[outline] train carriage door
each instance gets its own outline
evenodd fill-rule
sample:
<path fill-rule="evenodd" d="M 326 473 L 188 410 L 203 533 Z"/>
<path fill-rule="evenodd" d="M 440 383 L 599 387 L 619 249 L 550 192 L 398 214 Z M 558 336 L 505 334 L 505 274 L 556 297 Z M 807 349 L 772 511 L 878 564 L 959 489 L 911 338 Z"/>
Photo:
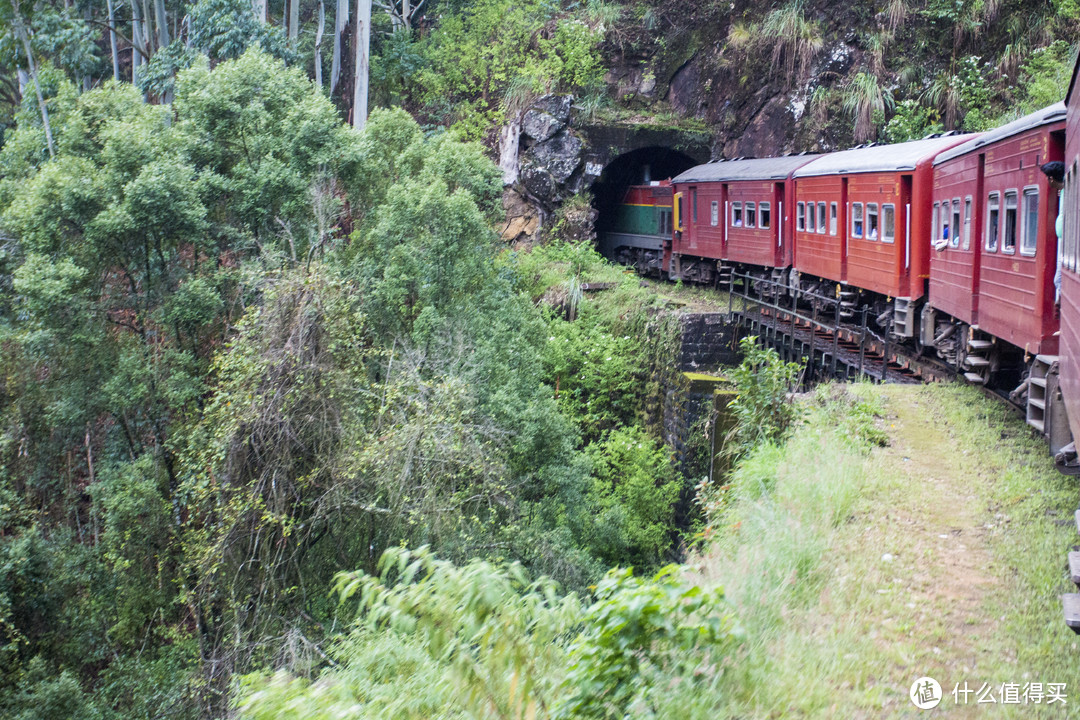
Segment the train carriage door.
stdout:
<path fill-rule="evenodd" d="M 841 177 L 841 183 L 840 204 L 844 211 L 843 216 L 841 233 L 838 239 L 839 245 L 841 277 L 842 281 L 846 281 L 847 275 L 848 234 L 850 227 L 850 215 L 851 211 L 848 200 L 848 187 L 849 179 L 846 177 Z"/>
<path fill-rule="evenodd" d="M 912 214 L 912 197 L 913 175 L 901 175 L 899 186 L 900 193 L 896 213 L 896 237 L 903 240 L 896 243 L 897 255 L 896 262 L 901 288 L 909 288 L 910 296 L 915 297 L 922 295 L 923 291 L 915 292 L 914 287 L 929 283 L 929 267 L 925 269 L 926 278 L 912 283 L 912 275 L 922 272 L 921 270 L 912 271 L 914 259 L 913 255 L 911 222 Z"/>
<path fill-rule="evenodd" d="M 720 204 L 718 209 L 722 214 L 720 221 L 721 245 L 720 257 L 725 260 L 729 257 L 729 247 L 728 249 L 730 223 L 731 219 L 729 203 L 729 185 L 725 183 L 721 185 L 721 193 Z"/>
<path fill-rule="evenodd" d="M 774 183 L 771 207 L 769 208 L 768 225 L 762 225 L 768 228 L 771 237 L 774 241 L 776 264 L 781 267 L 791 264 L 791 249 L 789 245 L 784 243 L 782 217 L 785 186 L 782 182 Z M 766 218 L 762 217 L 763 224 Z"/>

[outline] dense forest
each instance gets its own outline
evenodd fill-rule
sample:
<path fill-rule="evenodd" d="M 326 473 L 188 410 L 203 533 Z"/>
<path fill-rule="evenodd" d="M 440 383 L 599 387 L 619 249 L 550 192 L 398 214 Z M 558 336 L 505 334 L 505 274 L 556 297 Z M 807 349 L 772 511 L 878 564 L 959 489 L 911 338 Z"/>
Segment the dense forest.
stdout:
<path fill-rule="evenodd" d="M 607 264 L 588 245 L 564 240 L 557 219 L 536 248 L 509 248 L 497 238 L 504 179 L 493 161 L 499 127 L 543 93 L 572 93 L 577 113 L 596 122 L 662 122 L 708 128 L 721 141 L 741 133 L 770 96 L 805 108 L 784 143 L 903 139 L 944 127 L 981 128 L 1006 113 L 1061 98 L 1080 17 L 1074 0 L 858 3 L 855 18 L 837 18 L 849 9 L 796 1 L 772 8 L 708 3 L 391 0 L 375 4 L 371 22 L 369 116 L 355 123 L 357 8 L 347 2 L 209 0 L 99 3 L 2 0 L 0 7 L 0 533 L 0 716 L 22 720 L 78 718 L 340 717 L 599 717 L 648 716 L 678 699 L 669 683 L 708 668 L 711 683 L 740 632 L 720 593 L 702 592 L 670 565 L 710 535 L 727 502 L 691 465 L 676 466 L 659 427 L 679 329 L 663 299 Z M 747 345 L 732 453 L 773 441 L 797 418 L 782 399 L 796 369 Z M 688 106 L 672 80 L 689 66 L 698 80 Z M 583 282 L 600 279 L 613 286 L 601 296 L 585 296 Z M 850 50 L 838 66 L 830 46 L 839 38 Z M 653 77 L 645 93 L 625 83 Z"/>

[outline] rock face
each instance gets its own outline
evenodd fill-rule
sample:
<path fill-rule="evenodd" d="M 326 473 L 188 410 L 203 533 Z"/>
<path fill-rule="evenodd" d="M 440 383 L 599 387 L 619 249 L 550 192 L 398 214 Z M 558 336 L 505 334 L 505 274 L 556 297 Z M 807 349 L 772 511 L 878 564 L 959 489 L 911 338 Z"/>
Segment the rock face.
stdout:
<path fill-rule="evenodd" d="M 583 187 L 583 155 L 587 144 L 570 128 L 572 97 L 568 95 L 547 95 L 534 102 L 520 117 L 519 170 L 516 175 L 503 174 L 508 186 L 504 194 L 504 208 L 508 213 L 502 236 L 513 243 L 534 242 L 539 239 L 540 229 L 566 199 Z"/>

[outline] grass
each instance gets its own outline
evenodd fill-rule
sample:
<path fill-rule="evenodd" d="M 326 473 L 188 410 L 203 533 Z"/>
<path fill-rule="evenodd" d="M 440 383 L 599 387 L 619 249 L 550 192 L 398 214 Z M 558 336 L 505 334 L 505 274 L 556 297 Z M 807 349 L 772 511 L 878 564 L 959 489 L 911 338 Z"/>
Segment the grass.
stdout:
<path fill-rule="evenodd" d="M 936 678 L 946 693 L 942 709 L 961 718 L 986 711 L 983 705 L 957 706 L 951 694 L 954 684 L 990 684 L 1040 682 L 1080 687 L 1076 642 L 1061 620 L 1058 595 L 1071 589 L 1063 569 L 1068 546 L 1077 540 L 1071 517 L 1076 484 L 1054 472 L 1044 445 L 1001 405 L 964 386 L 857 386 L 822 388 L 808 400 L 807 421 L 783 447 L 764 447 L 744 461 L 733 477 L 727 527 L 707 554 L 696 562 L 704 583 L 722 583 L 744 628 L 746 643 L 723 677 L 705 697 L 672 701 L 686 717 L 916 717 L 919 713 L 907 699 L 910 683 L 923 674 Z M 1061 705 L 997 705 L 994 717 L 1064 717 Z"/>

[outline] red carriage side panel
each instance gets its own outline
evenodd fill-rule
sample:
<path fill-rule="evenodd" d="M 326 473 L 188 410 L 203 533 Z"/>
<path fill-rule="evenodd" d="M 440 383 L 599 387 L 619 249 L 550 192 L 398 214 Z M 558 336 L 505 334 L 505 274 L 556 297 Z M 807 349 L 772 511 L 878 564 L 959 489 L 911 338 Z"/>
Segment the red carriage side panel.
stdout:
<path fill-rule="evenodd" d="M 1080 439 L 1080 78 L 1080 59 L 1077 61 L 1066 101 L 1067 110 L 1065 140 L 1065 188 L 1062 195 L 1064 228 L 1061 257 L 1062 269 L 1060 309 L 1060 359 L 1059 370 L 1060 384 L 1073 438 Z"/>
<path fill-rule="evenodd" d="M 1057 241 L 1054 226 L 1057 213 L 1057 193 L 1051 193 L 1047 177 L 1039 170 L 1040 164 L 1063 159 L 1064 147 L 1059 135 L 1065 123 L 1059 122 L 1028 130 L 993 143 L 985 148 L 984 182 L 983 245 L 979 263 L 979 328 L 1033 354 L 1055 354 L 1058 349 L 1058 317 L 1055 305 L 1054 277 L 1057 258 Z"/>
<path fill-rule="evenodd" d="M 726 216 L 726 247 L 723 258 L 728 261 L 769 267 L 776 266 L 781 259 L 778 252 L 780 245 L 778 241 L 781 225 L 777 216 L 778 206 L 774 184 L 767 180 L 755 181 L 734 181 L 726 184 L 727 191 Z"/>
<path fill-rule="evenodd" d="M 930 275 L 930 303 L 936 308 L 968 324 L 976 324 L 978 315 L 978 283 L 983 223 L 978 220 L 982 217 L 982 156 L 978 153 L 969 153 L 939 164 L 934 169 L 934 184 L 928 232 L 931 238 Z"/>
<path fill-rule="evenodd" d="M 797 179 L 795 185 L 793 214 L 794 266 L 799 272 L 839 282 L 845 281 L 845 198 L 846 184 L 839 175 L 824 175 Z M 822 218 L 824 208 L 824 227 L 820 227 Z"/>
<path fill-rule="evenodd" d="M 910 199 L 900 173 L 863 173 L 850 176 L 848 180 L 847 204 L 849 213 L 847 239 L 847 266 L 846 279 L 848 283 L 884 295 L 894 297 L 907 295 L 908 286 L 908 256 L 905 240 L 907 207 Z"/>

